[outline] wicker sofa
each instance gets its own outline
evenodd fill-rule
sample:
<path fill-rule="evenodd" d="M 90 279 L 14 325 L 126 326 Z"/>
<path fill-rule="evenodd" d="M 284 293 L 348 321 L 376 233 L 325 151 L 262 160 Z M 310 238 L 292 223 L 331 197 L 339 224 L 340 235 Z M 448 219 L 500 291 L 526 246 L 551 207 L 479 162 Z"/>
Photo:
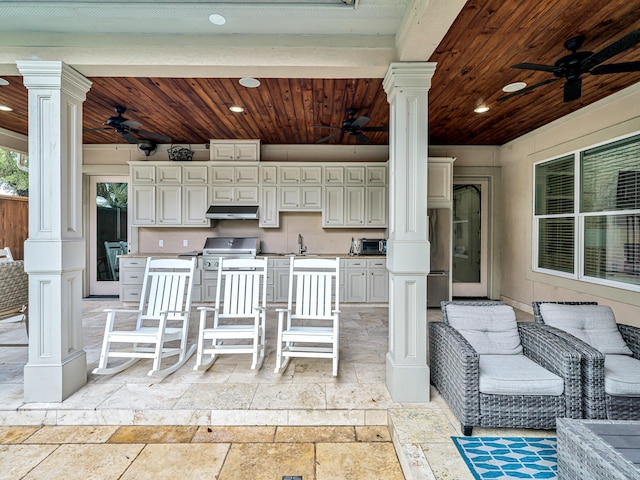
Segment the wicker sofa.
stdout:
<path fill-rule="evenodd" d="M 532 303 L 535 322 L 556 335 L 581 354 L 581 361 L 584 417 L 588 419 L 633 420 L 640 420 L 640 397 L 636 394 L 628 395 L 607 393 L 606 386 L 605 371 L 610 370 L 611 366 L 605 369 L 605 361 L 606 355 L 593 346 L 565 331 L 545 324 L 544 314 L 541 310 L 542 305 L 546 304 L 585 308 L 598 307 L 597 302 L 548 302 L 536 301 Z M 640 329 L 631 325 L 617 324 L 617 328 L 630 352 L 633 359 L 640 360 Z M 629 369 L 637 371 L 640 367 L 640 361 Z M 561 321 L 566 319 L 570 312 L 559 312 L 563 317 Z"/>
<path fill-rule="evenodd" d="M 27 316 L 28 300 L 28 276 L 24 270 L 24 262 L 21 260 L 16 261 L 0 262 L 0 323 L 13 322 L 17 320 L 24 321 L 28 334 L 28 320 Z M 29 345 L 22 343 L 0 343 L 0 347 L 20 347 Z"/>
<path fill-rule="evenodd" d="M 473 427 L 504 427 L 550 429 L 555 428 L 557 417 L 581 418 L 582 412 L 580 393 L 580 356 L 558 337 L 532 323 L 516 322 L 512 308 L 500 302 L 479 302 L 442 302 L 443 322 L 429 322 L 429 347 L 431 382 L 440 393 L 460 421 L 463 435 L 471 435 Z M 480 354 L 460 331 L 450 325 L 451 305 L 472 306 L 469 325 L 477 323 L 481 333 L 485 324 L 490 330 L 494 319 L 495 306 L 500 306 L 500 315 L 513 313 L 511 331 L 522 348 L 511 355 L 494 355 Z M 501 393 L 486 387 L 491 373 L 487 366 L 487 357 L 498 357 L 498 370 L 503 365 L 507 367 L 506 377 L 500 378 L 504 371 L 497 373 L 496 385 L 501 382 L 506 391 Z M 548 376 L 555 377 L 555 392 L 538 390 L 548 385 Z M 521 369 L 514 367 L 522 361 L 537 365 L 535 375 L 526 365 Z"/>

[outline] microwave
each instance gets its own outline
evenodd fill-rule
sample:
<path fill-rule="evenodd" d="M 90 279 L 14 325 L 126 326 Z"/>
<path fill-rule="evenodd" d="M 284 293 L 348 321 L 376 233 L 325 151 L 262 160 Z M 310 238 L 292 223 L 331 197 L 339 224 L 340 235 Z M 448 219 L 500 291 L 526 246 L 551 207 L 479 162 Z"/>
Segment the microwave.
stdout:
<path fill-rule="evenodd" d="M 386 255 L 386 247 L 387 239 L 377 239 L 361 238 L 356 241 L 355 255 Z"/>

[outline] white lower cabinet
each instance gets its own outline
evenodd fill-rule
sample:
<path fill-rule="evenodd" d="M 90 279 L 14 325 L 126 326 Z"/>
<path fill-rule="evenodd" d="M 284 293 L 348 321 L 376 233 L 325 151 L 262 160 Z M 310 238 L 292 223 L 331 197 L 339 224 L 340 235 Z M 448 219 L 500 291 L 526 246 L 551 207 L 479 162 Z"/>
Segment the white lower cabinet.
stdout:
<path fill-rule="evenodd" d="M 119 264 L 120 274 L 120 301 L 136 302 L 140 301 L 141 292 L 146 262 L 146 258 L 120 258 Z"/>
<path fill-rule="evenodd" d="M 389 274 L 386 265 L 386 259 L 369 259 L 367 262 L 367 302 L 374 303 L 387 303 L 389 300 Z"/>
<path fill-rule="evenodd" d="M 370 259 L 352 258 L 344 260 L 343 276 L 345 277 L 345 284 L 344 303 L 384 303 L 388 302 L 388 275 L 385 259 Z"/>

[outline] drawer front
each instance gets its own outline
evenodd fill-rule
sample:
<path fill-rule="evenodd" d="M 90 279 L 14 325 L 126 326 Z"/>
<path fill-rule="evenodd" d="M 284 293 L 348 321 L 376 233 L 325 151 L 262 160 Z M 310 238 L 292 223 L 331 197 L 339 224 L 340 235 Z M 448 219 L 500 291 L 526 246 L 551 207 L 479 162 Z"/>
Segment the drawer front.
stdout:
<path fill-rule="evenodd" d="M 147 259 L 145 258 L 120 258 L 119 264 L 121 269 L 130 268 L 145 268 Z"/>
<path fill-rule="evenodd" d="M 141 297 L 141 286 L 121 286 L 120 291 L 120 300 L 124 302 L 126 301 L 131 302 L 139 302 Z"/>
<path fill-rule="evenodd" d="M 371 259 L 367 260 L 367 267 L 373 269 L 386 269 L 386 259 Z"/>
<path fill-rule="evenodd" d="M 121 284 L 126 285 L 142 285 L 144 276 L 144 269 L 137 269 L 130 268 L 124 269 L 120 268 L 120 280 Z"/>
<path fill-rule="evenodd" d="M 367 267 L 366 260 L 360 259 L 346 259 L 344 260 L 345 264 L 345 268 L 349 269 L 353 268 L 358 269 L 366 268 Z"/>

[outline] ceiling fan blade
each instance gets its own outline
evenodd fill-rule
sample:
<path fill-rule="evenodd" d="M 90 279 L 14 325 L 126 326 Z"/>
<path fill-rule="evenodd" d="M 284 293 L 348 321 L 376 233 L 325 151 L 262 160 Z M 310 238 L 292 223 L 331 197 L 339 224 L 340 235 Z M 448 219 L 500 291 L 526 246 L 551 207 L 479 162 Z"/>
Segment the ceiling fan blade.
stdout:
<path fill-rule="evenodd" d="M 640 43 L 640 30 L 635 30 L 606 47 L 585 59 L 581 62 L 582 70 L 586 71 L 616 55 Z"/>
<path fill-rule="evenodd" d="M 388 131 L 389 126 L 379 126 L 375 127 L 364 127 L 360 128 L 361 131 L 376 132 L 384 132 Z"/>
<path fill-rule="evenodd" d="M 582 81 L 581 77 L 577 77 L 566 81 L 564 88 L 564 102 L 568 102 L 576 100 L 580 98 L 581 96 Z"/>
<path fill-rule="evenodd" d="M 132 134 L 128 132 L 119 132 L 128 143 L 132 144 L 136 144 L 138 143 L 138 139 Z"/>
<path fill-rule="evenodd" d="M 141 126 L 142 126 L 142 124 L 138 122 L 131 120 L 126 120 L 120 123 L 120 125 L 122 125 L 126 126 L 130 128 L 135 128 Z"/>
<path fill-rule="evenodd" d="M 554 78 L 543 81 L 529 86 L 523 89 L 498 98 L 497 101 L 502 101 L 524 93 L 526 93 L 536 88 L 556 81 L 560 79 L 559 76 L 558 78 Z"/>
<path fill-rule="evenodd" d="M 598 75 L 614 73 L 619 73 L 640 71 L 640 61 L 633 62 L 625 62 L 614 64 L 601 65 L 596 67 L 588 72 L 594 75 Z"/>
<path fill-rule="evenodd" d="M 360 116 L 352 122 L 350 128 L 354 128 L 354 127 L 358 129 L 362 127 L 367 124 L 370 120 L 370 118 L 365 116 Z"/>
<path fill-rule="evenodd" d="M 159 140 L 168 143 L 172 141 L 171 137 L 142 130 L 139 130 L 134 128 L 130 128 L 129 130 L 134 133 L 147 137 Z"/>
<path fill-rule="evenodd" d="M 548 65 L 539 64 L 531 63 L 519 63 L 510 67 L 513 68 L 531 70 L 551 72 L 554 73 L 558 71 L 559 67 Z"/>
<path fill-rule="evenodd" d="M 366 144 L 370 141 L 368 137 L 362 133 L 358 132 L 354 134 L 354 135 L 358 144 Z"/>
<path fill-rule="evenodd" d="M 332 134 L 328 136 L 322 138 L 315 143 L 324 143 L 340 135 L 341 135 L 342 132 L 337 132 L 339 133 Z"/>

